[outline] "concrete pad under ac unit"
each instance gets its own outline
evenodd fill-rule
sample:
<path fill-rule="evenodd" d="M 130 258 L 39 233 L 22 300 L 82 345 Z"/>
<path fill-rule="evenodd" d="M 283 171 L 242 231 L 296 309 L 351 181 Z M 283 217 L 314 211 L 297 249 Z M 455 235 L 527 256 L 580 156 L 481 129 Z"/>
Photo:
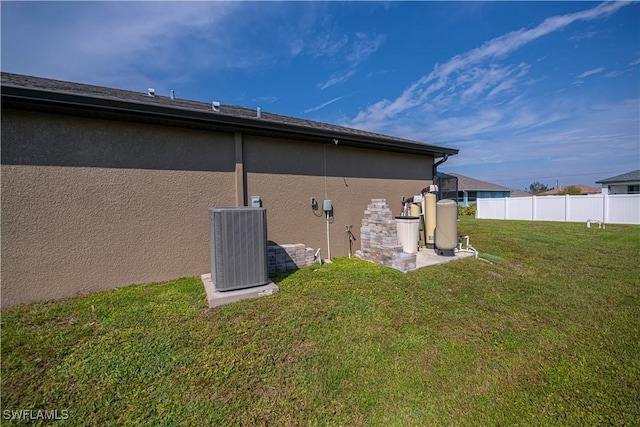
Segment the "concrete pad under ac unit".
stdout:
<path fill-rule="evenodd" d="M 274 283 L 270 281 L 265 285 L 242 289 L 222 292 L 220 291 L 216 291 L 213 283 L 211 279 L 211 274 L 203 274 L 201 277 L 206 291 L 208 303 L 210 308 L 216 307 L 246 299 L 272 295 L 279 291 L 279 287 Z"/>

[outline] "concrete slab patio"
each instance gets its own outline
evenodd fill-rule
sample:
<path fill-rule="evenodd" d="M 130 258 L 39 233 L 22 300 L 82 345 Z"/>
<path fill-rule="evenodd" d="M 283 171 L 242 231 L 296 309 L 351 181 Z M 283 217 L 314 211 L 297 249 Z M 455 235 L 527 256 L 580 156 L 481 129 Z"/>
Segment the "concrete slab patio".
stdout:
<path fill-rule="evenodd" d="M 416 268 L 411 270 L 412 271 L 422 268 L 430 266 L 442 264 L 474 256 L 474 254 L 470 252 L 456 252 L 454 256 L 441 256 L 436 253 L 434 249 L 421 248 L 416 255 Z"/>

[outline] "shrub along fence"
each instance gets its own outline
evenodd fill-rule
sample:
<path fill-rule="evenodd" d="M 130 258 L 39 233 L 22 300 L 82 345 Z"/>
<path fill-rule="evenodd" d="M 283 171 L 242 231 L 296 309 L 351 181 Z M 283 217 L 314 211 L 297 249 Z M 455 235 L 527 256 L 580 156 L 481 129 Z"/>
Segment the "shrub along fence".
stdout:
<path fill-rule="evenodd" d="M 640 194 L 610 195 L 603 192 L 602 194 L 586 195 L 541 196 L 487 199 L 477 199 L 477 207 L 476 218 L 482 219 L 524 220 L 572 222 L 600 221 L 605 223 L 622 224 L 640 224 Z"/>

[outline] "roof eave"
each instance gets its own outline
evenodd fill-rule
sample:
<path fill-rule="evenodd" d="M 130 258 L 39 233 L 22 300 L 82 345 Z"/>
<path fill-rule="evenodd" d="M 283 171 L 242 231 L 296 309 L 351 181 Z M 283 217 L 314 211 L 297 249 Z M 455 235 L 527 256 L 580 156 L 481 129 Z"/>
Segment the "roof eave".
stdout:
<path fill-rule="evenodd" d="M 252 131 L 273 133 L 292 138 L 305 138 L 318 142 L 330 143 L 337 139 L 339 144 L 357 147 L 409 153 L 429 154 L 439 157 L 458 154 L 459 150 L 431 145 L 387 139 L 379 137 L 360 135 L 328 129 L 316 129 L 289 123 L 281 123 L 262 119 L 228 115 L 217 112 L 199 111 L 177 107 L 171 107 L 114 99 L 6 85 L 2 85 L 1 89 L 3 105 L 7 106 L 36 104 L 49 107 L 61 107 L 73 110 L 87 110 L 106 114 L 110 113 L 131 114 L 142 117 L 194 123 L 220 125 L 240 131 Z"/>
<path fill-rule="evenodd" d="M 640 182 L 640 179 L 629 179 L 625 180 L 610 180 L 596 181 L 596 184 L 616 184 L 618 183 L 623 184 L 635 182 Z"/>

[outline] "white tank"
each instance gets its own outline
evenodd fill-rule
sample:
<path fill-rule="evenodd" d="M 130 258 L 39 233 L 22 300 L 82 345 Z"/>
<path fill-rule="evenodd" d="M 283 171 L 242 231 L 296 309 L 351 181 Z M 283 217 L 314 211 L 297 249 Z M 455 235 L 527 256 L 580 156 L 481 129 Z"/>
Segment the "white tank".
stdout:
<path fill-rule="evenodd" d="M 397 230 L 397 237 L 399 242 L 403 247 L 403 252 L 413 254 L 417 253 L 419 236 L 419 217 L 415 216 L 397 216 L 395 218 Z"/>
<path fill-rule="evenodd" d="M 428 193 L 424 195 L 425 211 L 426 239 L 426 244 L 427 248 L 435 248 L 435 239 L 436 217 L 436 195 L 432 193 Z"/>
<path fill-rule="evenodd" d="M 437 202 L 436 210 L 437 224 L 435 234 L 435 245 L 441 255 L 454 255 L 454 250 L 457 246 L 458 237 L 457 236 L 457 203 L 453 200 L 445 199 Z"/>

